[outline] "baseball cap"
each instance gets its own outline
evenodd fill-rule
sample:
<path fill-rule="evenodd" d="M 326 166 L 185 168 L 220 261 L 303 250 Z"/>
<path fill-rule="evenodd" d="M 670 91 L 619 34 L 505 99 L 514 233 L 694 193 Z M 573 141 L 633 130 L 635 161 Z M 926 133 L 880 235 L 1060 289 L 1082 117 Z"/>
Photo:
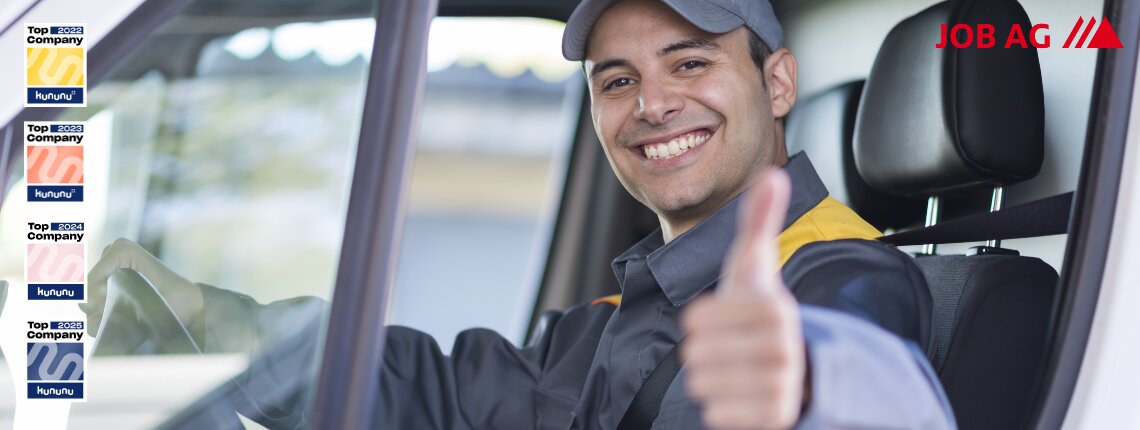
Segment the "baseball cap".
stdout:
<path fill-rule="evenodd" d="M 774 50 L 780 48 L 783 40 L 783 31 L 768 0 L 661 0 L 667 5 L 692 24 L 707 32 L 717 34 L 730 32 L 743 24 Z M 563 34 L 562 49 L 564 57 L 571 61 L 580 61 L 584 59 L 588 39 L 593 27 L 601 15 L 611 6 L 619 0 L 583 0 L 569 18 Z"/>

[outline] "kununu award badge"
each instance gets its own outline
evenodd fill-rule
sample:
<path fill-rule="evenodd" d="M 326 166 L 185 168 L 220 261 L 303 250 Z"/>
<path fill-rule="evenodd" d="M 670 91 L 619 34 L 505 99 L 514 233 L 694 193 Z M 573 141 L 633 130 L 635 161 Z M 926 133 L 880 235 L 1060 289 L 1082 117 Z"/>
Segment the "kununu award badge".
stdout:
<path fill-rule="evenodd" d="M 28 202 L 82 202 L 84 185 L 84 150 L 85 122 L 24 122 L 25 160 Z"/>
<path fill-rule="evenodd" d="M 86 106 L 87 74 L 87 37 L 85 24 L 24 24 L 25 40 L 25 84 L 26 92 L 25 107 L 73 106 Z"/>

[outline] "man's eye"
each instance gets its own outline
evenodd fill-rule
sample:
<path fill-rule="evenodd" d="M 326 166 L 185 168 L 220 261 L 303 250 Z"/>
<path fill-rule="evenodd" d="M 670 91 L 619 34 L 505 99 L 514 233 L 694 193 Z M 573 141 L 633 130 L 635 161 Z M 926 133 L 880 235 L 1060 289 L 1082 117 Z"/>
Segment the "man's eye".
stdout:
<path fill-rule="evenodd" d="M 632 83 L 629 78 L 619 78 L 611 81 L 603 87 L 603 91 L 608 91 L 626 86 Z"/>
<path fill-rule="evenodd" d="M 707 66 L 708 63 L 702 61 L 696 60 L 687 61 L 680 66 L 680 70 L 692 70 L 700 68 Z"/>

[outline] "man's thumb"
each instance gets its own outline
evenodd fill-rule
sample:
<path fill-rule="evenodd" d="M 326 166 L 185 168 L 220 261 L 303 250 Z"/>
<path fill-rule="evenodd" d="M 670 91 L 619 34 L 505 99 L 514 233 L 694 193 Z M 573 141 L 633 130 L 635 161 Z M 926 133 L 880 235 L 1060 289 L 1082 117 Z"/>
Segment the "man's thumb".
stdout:
<path fill-rule="evenodd" d="M 725 284 L 718 288 L 725 294 L 735 294 L 744 292 L 757 293 L 765 293 L 784 286 L 779 271 L 780 257 L 777 238 L 782 231 L 791 194 L 791 183 L 785 172 L 778 169 L 772 169 L 757 175 L 758 180 L 751 188 L 744 200 L 739 214 L 737 235 L 726 268 Z"/>

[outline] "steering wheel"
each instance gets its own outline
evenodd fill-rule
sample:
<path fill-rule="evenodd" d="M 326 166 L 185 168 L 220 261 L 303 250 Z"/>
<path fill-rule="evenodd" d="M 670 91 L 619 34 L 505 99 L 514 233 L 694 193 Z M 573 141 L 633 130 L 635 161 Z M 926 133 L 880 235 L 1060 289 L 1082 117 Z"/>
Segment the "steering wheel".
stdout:
<path fill-rule="evenodd" d="M 108 279 L 105 306 L 98 336 L 94 340 L 93 355 L 199 354 L 201 350 L 186 327 L 179 319 L 171 307 L 154 286 L 136 271 L 123 268 L 115 271 Z"/>

